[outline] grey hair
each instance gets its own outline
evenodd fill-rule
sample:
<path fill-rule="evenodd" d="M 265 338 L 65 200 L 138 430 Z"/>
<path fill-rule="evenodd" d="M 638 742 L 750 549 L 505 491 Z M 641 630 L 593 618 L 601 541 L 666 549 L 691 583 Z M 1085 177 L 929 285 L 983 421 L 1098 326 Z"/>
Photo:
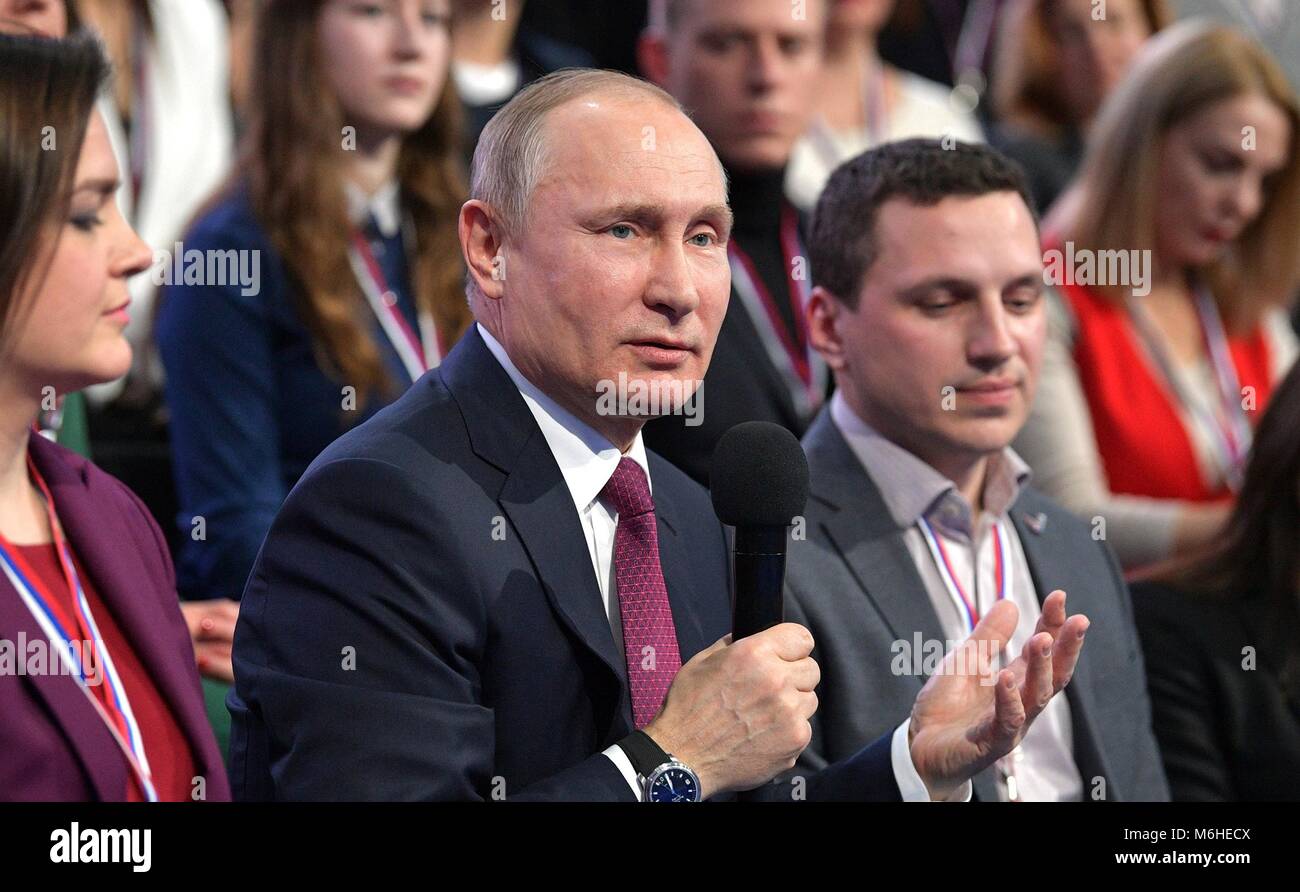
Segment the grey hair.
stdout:
<path fill-rule="evenodd" d="M 670 94 L 649 82 L 615 71 L 573 68 L 556 71 L 530 84 L 513 97 L 487 124 L 478 140 L 471 166 L 470 197 L 488 204 L 498 216 L 507 233 L 517 232 L 523 223 L 530 198 L 547 163 L 548 148 L 544 128 L 547 114 L 561 105 L 591 94 L 599 93 L 632 98 L 650 98 L 682 112 L 682 107 Z"/>

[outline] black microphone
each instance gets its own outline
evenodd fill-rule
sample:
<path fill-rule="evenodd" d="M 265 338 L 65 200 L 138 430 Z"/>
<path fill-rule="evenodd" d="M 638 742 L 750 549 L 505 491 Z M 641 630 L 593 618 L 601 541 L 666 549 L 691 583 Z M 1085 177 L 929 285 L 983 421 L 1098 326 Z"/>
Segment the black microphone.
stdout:
<path fill-rule="evenodd" d="M 784 621 L 783 594 L 788 528 L 804 510 L 809 492 L 809 468 L 802 448 L 792 432 L 771 422 L 755 421 L 735 425 L 722 436 L 713 454 L 710 475 L 711 498 L 717 515 L 723 523 L 735 527 L 733 555 L 734 602 L 733 609 L 733 641 L 752 635 Z"/>

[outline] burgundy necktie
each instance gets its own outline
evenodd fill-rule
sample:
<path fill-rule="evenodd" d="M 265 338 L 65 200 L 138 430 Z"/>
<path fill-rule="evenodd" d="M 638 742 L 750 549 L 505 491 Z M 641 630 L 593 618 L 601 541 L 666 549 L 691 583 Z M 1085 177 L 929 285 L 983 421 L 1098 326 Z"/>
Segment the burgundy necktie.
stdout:
<path fill-rule="evenodd" d="M 614 549 L 615 574 L 635 727 L 641 729 L 657 714 L 681 662 L 671 608 L 660 563 L 656 518 L 646 475 L 634 460 L 624 457 L 601 493 L 618 512 Z"/>

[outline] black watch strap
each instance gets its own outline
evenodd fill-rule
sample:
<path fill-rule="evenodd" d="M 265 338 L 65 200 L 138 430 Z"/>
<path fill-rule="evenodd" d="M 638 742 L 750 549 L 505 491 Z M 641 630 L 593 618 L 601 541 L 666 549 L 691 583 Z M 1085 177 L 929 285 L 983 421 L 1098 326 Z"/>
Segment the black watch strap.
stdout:
<path fill-rule="evenodd" d="M 642 777 L 647 777 L 659 766 L 670 761 L 671 757 L 648 735 L 639 729 L 617 742 L 628 757 L 635 771 Z"/>

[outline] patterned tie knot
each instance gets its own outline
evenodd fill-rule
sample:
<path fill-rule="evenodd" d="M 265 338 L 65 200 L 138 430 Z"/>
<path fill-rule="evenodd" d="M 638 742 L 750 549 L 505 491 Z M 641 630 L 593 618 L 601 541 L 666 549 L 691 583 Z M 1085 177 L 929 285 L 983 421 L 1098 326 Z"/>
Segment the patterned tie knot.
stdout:
<path fill-rule="evenodd" d="M 618 466 L 601 493 L 615 508 L 621 519 L 648 513 L 654 511 L 654 506 L 646 476 L 640 465 L 632 459 L 625 457 L 620 459 Z"/>

